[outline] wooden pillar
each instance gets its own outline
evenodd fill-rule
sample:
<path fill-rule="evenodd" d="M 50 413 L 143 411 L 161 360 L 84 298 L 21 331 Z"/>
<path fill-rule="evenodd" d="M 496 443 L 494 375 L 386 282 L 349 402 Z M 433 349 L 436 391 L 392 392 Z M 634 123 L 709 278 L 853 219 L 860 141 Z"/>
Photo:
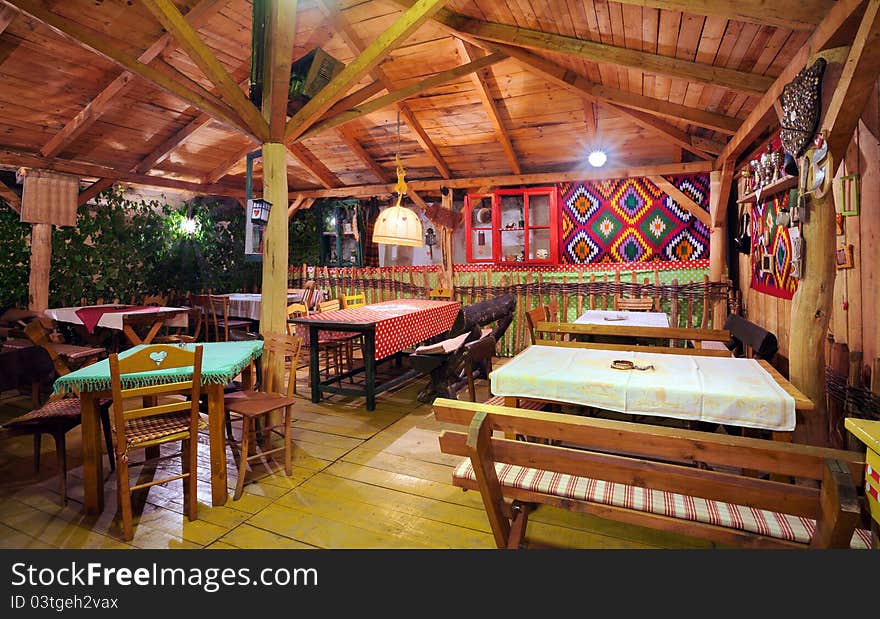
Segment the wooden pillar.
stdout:
<path fill-rule="evenodd" d="M 286 333 L 287 282 L 288 256 L 288 237 L 287 200 L 288 191 L 286 149 L 284 145 L 279 143 L 267 143 L 262 146 L 263 170 L 263 198 L 273 205 L 264 234 L 263 249 L 262 291 L 260 321 L 260 332 L 264 335 L 271 333 L 280 334 Z M 283 372 L 283 358 L 271 369 L 264 367 L 264 371 L 272 371 L 277 373 L 276 379 L 281 379 Z"/>
<path fill-rule="evenodd" d="M 438 287 L 453 290 L 453 229 L 447 225 L 437 226 L 440 233 L 441 263 L 441 268 L 438 274 Z M 442 195 L 441 202 L 442 207 L 453 212 L 453 193 L 451 189 L 447 189 L 447 191 Z"/>
<path fill-rule="evenodd" d="M 28 308 L 33 311 L 42 311 L 48 308 L 49 288 L 49 278 L 51 262 L 51 231 L 52 225 L 47 223 L 35 223 L 32 224 Z"/>
<path fill-rule="evenodd" d="M 709 253 L 710 265 L 709 282 L 720 282 L 726 279 L 727 251 L 727 229 L 726 220 L 727 206 L 732 188 L 733 172 L 733 165 L 726 161 L 722 169 L 710 172 L 710 248 Z M 712 311 L 712 327 L 718 329 L 722 328 L 727 316 L 728 310 L 725 300 L 714 300 Z"/>

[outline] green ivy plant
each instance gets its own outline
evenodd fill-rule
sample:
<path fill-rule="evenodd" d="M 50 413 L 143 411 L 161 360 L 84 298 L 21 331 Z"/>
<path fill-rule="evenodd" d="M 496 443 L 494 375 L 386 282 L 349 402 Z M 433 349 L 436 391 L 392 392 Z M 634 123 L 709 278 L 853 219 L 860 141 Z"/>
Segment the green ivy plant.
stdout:
<path fill-rule="evenodd" d="M 20 222 L 20 216 L 0 198 L 0 306 L 27 307 L 28 285 L 30 256 L 29 241 L 31 225 Z"/>

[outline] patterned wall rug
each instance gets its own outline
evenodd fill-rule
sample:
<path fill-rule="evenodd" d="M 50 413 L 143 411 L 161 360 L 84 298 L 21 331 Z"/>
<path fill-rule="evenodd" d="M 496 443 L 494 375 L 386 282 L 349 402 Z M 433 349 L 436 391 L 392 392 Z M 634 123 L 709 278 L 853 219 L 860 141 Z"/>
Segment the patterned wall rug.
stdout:
<path fill-rule="evenodd" d="M 751 254 L 752 276 L 751 287 L 760 292 L 780 298 L 791 299 L 797 287 L 797 280 L 791 276 L 792 250 L 788 227 L 776 226 L 776 217 L 780 210 L 787 208 L 790 198 L 790 192 L 784 192 L 752 205 L 751 227 Z"/>
<path fill-rule="evenodd" d="M 563 183 L 558 186 L 562 205 L 560 248 L 562 262 L 570 264 L 653 261 L 685 261 L 707 258 L 709 254 L 709 231 L 703 224 L 666 194 L 647 178 L 629 178 L 577 183 Z M 665 177 L 672 183 L 708 211 L 709 197 L 709 180 L 707 174 Z"/>

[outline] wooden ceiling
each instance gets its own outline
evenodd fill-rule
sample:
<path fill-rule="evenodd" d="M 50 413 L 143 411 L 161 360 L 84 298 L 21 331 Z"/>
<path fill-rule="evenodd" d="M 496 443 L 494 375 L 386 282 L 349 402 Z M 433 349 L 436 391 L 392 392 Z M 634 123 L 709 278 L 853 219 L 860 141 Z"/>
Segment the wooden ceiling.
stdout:
<path fill-rule="evenodd" d="M 303 137 L 290 145 L 288 174 L 291 193 L 330 189 L 343 196 L 349 187 L 393 183 L 398 148 L 410 181 L 519 176 L 505 184 L 533 181 L 533 175 L 587 170 L 586 156 L 593 147 L 607 150 L 611 170 L 693 162 L 690 169 L 708 168 L 836 4 L 858 5 L 848 0 L 623 0 L 448 0 L 299 0 L 297 7 L 293 59 L 318 46 L 348 66 L 363 61 L 362 51 L 395 28 L 405 10 L 415 4 L 436 4 L 410 33 L 339 94 L 351 96 L 296 132 Z M 193 59 L 199 55 L 166 32 L 156 15 L 166 0 L 0 0 L 0 167 L 52 168 L 92 179 L 114 179 L 215 194 L 243 195 L 245 155 L 259 146 L 259 137 L 241 130 L 244 111 L 220 103 L 215 83 Z M 249 70 L 251 3 L 246 0 L 177 0 L 174 4 L 231 80 L 244 88 Z"/>

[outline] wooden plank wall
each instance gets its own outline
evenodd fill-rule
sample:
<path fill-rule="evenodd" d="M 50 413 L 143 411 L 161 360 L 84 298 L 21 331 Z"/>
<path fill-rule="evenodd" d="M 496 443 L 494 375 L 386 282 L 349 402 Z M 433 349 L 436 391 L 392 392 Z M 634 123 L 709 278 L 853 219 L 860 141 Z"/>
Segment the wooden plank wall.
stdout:
<path fill-rule="evenodd" d="M 834 342 L 847 344 L 849 351 L 862 351 L 865 365 L 869 366 L 880 354 L 880 329 L 877 325 L 877 308 L 880 298 L 880 196 L 880 85 L 878 81 L 844 159 L 837 172 L 837 178 L 852 174 L 860 175 L 860 215 L 844 217 L 844 234 L 837 237 L 838 247 L 853 245 L 854 268 L 838 270 L 834 286 L 834 300 L 829 330 Z M 780 369 L 786 371 L 790 338 L 790 319 L 791 301 L 777 298 L 750 289 L 751 269 L 748 256 L 739 255 L 740 276 L 739 287 L 742 295 L 744 312 L 748 319 L 775 333 L 779 341 Z M 836 210 L 840 213 L 841 207 L 836 193 Z M 840 181 L 835 180 L 835 192 Z"/>

